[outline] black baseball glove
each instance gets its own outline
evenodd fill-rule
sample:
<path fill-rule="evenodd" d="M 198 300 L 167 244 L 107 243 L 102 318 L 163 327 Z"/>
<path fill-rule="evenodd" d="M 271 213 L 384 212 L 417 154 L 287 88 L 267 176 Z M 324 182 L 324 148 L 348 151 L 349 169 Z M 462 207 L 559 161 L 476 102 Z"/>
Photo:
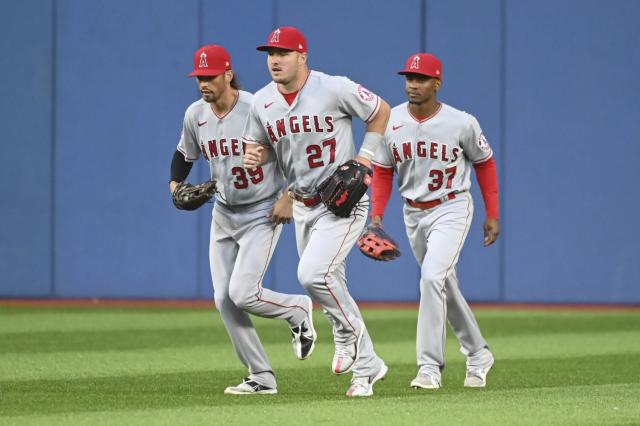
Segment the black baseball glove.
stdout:
<path fill-rule="evenodd" d="M 215 181 L 208 181 L 194 186 L 195 185 L 185 182 L 180 182 L 176 187 L 172 195 L 172 200 L 175 207 L 181 210 L 196 210 L 211 199 L 215 193 L 216 185 Z"/>
<path fill-rule="evenodd" d="M 343 164 L 330 176 L 317 186 L 316 190 L 322 201 L 329 210 L 339 217 L 349 217 L 355 207 L 367 190 L 371 182 L 372 172 L 369 168 L 353 160 L 350 160 Z"/>
<path fill-rule="evenodd" d="M 402 254 L 398 249 L 396 242 L 385 232 L 381 226 L 369 224 L 364 230 L 357 243 L 360 250 L 364 255 L 375 260 L 386 261 L 394 260 Z"/>

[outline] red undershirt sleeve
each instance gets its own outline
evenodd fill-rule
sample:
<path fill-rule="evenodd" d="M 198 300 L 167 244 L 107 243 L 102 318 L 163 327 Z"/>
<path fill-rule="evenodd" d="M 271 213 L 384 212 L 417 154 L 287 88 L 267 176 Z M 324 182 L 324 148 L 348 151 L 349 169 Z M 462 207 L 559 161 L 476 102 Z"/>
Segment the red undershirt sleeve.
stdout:
<path fill-rule="evenodd" d="M 487 160 L 480 163 L 474 164 L 477 179 L 484 200 L 486 212 L 486 217 L 492 219 L 499 219 L 499 197 L 497 173 L 496 165 L 493 156 Z"/>
<path fill-rule="evenodd" d="M 377 216 L 383 217 L 387 205 L 391 195 L 393 180 L 393 175 L 394 171 L 393 168 L 387 168 L 373 165 L 373 176 L 371 188 L 372 188 L 370 218 Z"/>

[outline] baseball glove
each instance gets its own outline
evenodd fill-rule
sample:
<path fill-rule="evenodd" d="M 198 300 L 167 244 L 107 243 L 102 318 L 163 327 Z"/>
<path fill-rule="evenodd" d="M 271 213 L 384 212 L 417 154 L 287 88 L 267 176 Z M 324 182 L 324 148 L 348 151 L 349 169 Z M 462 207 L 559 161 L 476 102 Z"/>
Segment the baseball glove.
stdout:
<path fill-rule="evenodd" d="M 396 242 L 385 232 L 381 226 L 369 224 L 364 230 L 357 243 L 360 250 L 364 255 L 375 260 L 386 261 L 394 260 L 402 254 L 398 249 Z"/>
<path fill-rule="evenodd" d="M 208 181 L 194 186 L 195 185 L 185 182 L 180 182 L 176 187 L 172 195 L 172 200 L 175 207 L 181 210 L 187 210 L 191 211 L 197 209 L 207 202 L 213 197 L 216 187 L 215 181 Z"/>
<path fill-rule="evenodd" d="M 316 191 L 327 208 L 337 216 L 348 218 L 355 207 L 367 190 L 371 182 L 372 172 L 369 168 L 353 160 L 350 160 L 343 164 L 330 176 L 317 186 Z"/>

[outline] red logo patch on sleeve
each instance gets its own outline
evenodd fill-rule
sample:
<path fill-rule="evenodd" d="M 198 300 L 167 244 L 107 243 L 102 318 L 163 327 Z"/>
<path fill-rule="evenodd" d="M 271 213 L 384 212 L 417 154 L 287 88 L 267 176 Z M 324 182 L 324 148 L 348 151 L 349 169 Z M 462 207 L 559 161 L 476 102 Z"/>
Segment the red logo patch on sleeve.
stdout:
<path fill-rule="evenodd" d="M 483 151 L 488 152 L 490 151 L 490 147 L 483 133 L 481 133 L 479 138 L 478 140 L 478 144 L 479 148 Z"/>
<path fill-rule="evenodd" d="M 358 85 L 357 90 L 359 95 L 361 99 L 367 102 L 369 102 L 375 99 L 376 95 L 361 85 Z"/>

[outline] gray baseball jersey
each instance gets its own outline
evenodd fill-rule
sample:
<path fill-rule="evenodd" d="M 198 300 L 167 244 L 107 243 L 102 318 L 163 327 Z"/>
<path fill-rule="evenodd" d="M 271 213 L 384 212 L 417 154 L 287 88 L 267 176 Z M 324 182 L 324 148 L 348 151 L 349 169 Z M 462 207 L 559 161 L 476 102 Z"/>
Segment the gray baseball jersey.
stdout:
<path fill-rule="evenodd" d="M 429 209 L 421 209 L 405 204 L 403 213 L 408 237 L 414 254 L 421 267 L 420 300 L 416 348 L 419 374 L 440 378 L 444 363 L 446 320 L 450 323 L 461 345 L 461 350 L 468 358 L 468 366 L 485 366 L 493 359 L 472 312 L 460 291 L 456 268 L 460 253 L 470 227 L 473 214 L 473 202 L 469 190 L 471 183 L 470 176 L 472 164 L 488 160 L 493 153 L 476 119 L 471 115 L 444 104 L 430 117 L 418 121 L 408 110 L 408 102 L 392 108 L 383 146 L 375 153 L 374 164 L 383 167 L 393 167 L 398 175 L 398 185 L 401 195 L 406 199 L 424 202 L 436 200 L 445 200 L 444 195 L 456 193 L 455 197 Z"/>
<path fill-rule="evenodd" d="M 303 196 L 315 195 L 315 187 L 344 163 L 356 156 L 352 130 L 352 117 L 356 116 L 365 121 L 371 120 L 377 113 L 380 103 L 379 97 L 363 87 L 345 77 L 330 76 L 316 71 L 310 71 L 306 81 L 291 105 L 287 103 L 273 81 L 255 94 L 243 138 L 244 142 L 272 146 L 291 190 Z M 377 356 L 358 307 L 349 293 L 346 281 L 346 258 L 365 225 L 369 200 L 365 194 L 350 218 L 342 218 L 334 215 L 321 203 L 309 207 L 296 200 L 293 211 L 296 227 L 296 237 L 300 261 L 298 267 L 298 279 L 314 300 L 322 306 L 334 325 L 333 331 L 336 350 L 359 343 L 358 359 L 353 364 L 353 376 L 376 376 L 384 362 Z"/>
<path fill-rule="evenodd" d="M 184 155 L 187 161 L 196 161 L 201 153 L 210 165 L 211 178 L 217 182 L 217 199 L 212 216 L 210 239 L 210 263 L 213 281 L 215 302 L 239 359 L 249 370 L 249 378 L 267 387 L 276 388 L 276 379 L 266 353 L 252 324 L 249 314 L 267 318 L 285 319 L 291 328 L 298 325 L 307 317 L 311 303 L 307 296 L 279 293 L 262 287 L 263 277 L 275 249 L 283 225 L 272 224 L 267 217 L 284 183 L 282 174 L 274 161 L 252 171 L 245 170 L 242 164 L 243 148 L 241 137 L 253 96 L 247 92 L 240 91 L 236 102 L 225 116 L 217 116 L 208 103 L 201 99 L 189 106 L 185 114 L 182 135 L 177 149 Z"/>
<path fill-rule="evenodd" d="M 379 97 L 362 86 L 344 77 L 332 76 L 316 71 L 310 71 L 306 81 L 293 103 L 290 106 L 279 92 L 276 83 L 272 82 L 255 94 L 250 114 L 244 133 L 243 140 L 248 143 L 256 143 L 273 146 L 279 163 L 288 181 L 290 190 L 300 194 L 314 194 L 316 185 L 336 170 L 339 165 L 354 158 L 356 153 L 353 141 L 352 116 L 357 116 L 366 122 L 375 116 L 380 104 Z"/>
<path fill-rule="evenodd" d="M 449 193 L 469 190 L 471 185 L 471 164 L 488 160 L 492 155 L 492 151 L 475 117 L 443 103 L 440 108 L 432 117 L 419 121 L 409 113 L 407 102 L 392 108 L 389 122 L 385 134 L 384 148 L 378 149 L 373 161 L 377 165 L 383 167 L 393 167 L 398 175 L 398 185 L 401 195 L 408 199 L 424 202 L 439 199 Z"/>
<path fill-rule="evenodd" d="M 271 197 L 283 188 L 284 182 L 282 174 L 274 161 L 252 170 L 246 170 L 242 163 L 244 145 L 239 137 L 242 133 L 251 104 L 252 94 L 240 90 L 235 106 L 224 116 L 217 116 L 208 103 L 201 99 L 190 105 L 186 111 L 180 140 L 177 148 L 185 157 L 186 161 L 196 161 L 201 154 L 209 162 L 211 179 L 216 181 L 217 199 L 227 205 L 242 205 L 256 202 Z"/>

